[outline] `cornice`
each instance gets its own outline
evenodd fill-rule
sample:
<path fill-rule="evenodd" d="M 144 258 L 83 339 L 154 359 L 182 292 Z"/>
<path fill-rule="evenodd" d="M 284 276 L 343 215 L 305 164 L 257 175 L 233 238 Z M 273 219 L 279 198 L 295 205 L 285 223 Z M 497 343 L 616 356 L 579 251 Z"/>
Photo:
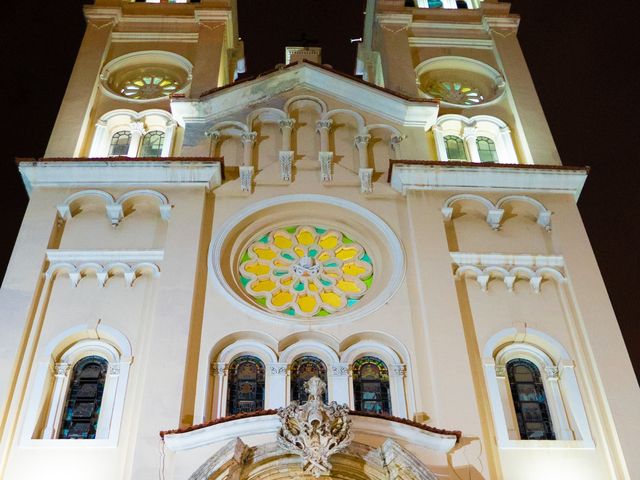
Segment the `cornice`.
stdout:
<path fill-rule="evenodd" d="M 122 19 L 123 14 L 122 12 L 122 8 L 118 7 L 112 7 L 89 5 L 85 5 L 83 8 L 86 21 L 88 22 L 108 22 L 119 23 Z"/>

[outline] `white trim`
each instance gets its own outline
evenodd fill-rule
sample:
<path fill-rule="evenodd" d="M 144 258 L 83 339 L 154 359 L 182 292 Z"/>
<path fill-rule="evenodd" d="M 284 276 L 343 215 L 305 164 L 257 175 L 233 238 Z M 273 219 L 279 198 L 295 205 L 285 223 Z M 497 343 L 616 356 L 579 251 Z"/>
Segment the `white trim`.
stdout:
<path fill-rule="evenodd" d="M 352 309 L 326 317 L 307 320 L 296 318 L 297 324 L 329 325 L 356 320 L 372 313 L 382 307 L 393 295 L 398 289 L 404 277 L 405 269 L 405 254 L 401 243 L 391 228 L 379 217 L 366 208 L 348 201 L 324 195 L 310 194 L 297 194 L 293 195 L 282 195 L 254 203 L 237 212 L 225 221 L 214 234 L 210 246 L 208 255 L 209 261 L 209 274 L 222 293 L 236 306 L 249 315 L 267 320 L 273 320 L 291 326 L 292 319 L 269 312 L 251 304 L 237 294 L 226 281 L 220 261 L 224 244 L 234 228 L 248 217 L 270 207 L 291 203 L 306 202 L 313 202 L 341 207 L 359 215 L 377 229 L 394 259 L 392 270 L 388 283 L 380 293 L 371 301 L 361 307 L 356 306 Z"/>

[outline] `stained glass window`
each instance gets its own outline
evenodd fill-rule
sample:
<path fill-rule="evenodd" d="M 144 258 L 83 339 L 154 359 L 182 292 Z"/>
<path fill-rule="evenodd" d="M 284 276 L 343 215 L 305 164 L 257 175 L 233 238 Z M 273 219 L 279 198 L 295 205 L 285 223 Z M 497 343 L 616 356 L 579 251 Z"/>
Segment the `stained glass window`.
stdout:
<path fill-rule="evenodd" d="M 128 154 L 129 147 L 131 142 L 132 135 L 130 131 L 126 130 L 122 131 L 119 131 L 114 134 L 111 139 L 109 151 L 109 156 L 123 156 Z"/>
<path fill-rule="evenodd" d="M 260 305 L 270 310 L 290 316 L 323 317 L 356 305 L 370 287 L 373 280 L 373 270 L 372 261 L 362 245 L 342 232 L 316 226 L 290 226 L 271 231 L 251 243 L 242 255 L 239 268 L 241 282 L 246 292 Z"/>
<path fill-rule="evenodd" d="M 498 156 L 495 144 L 493 140 L 487 137 L 479 136 L 476 140 L 478 151 L 481 162 L 498 162 Z"/>
<path fill-rule="evenodd" d="M 291 366 L 291 401 L 297 401 L 301 404 L 307 401 L 308 397 L 307 393 L 304 388 L 304 383 L 314 376 L 319 378 L 326 383 L 327 381 L 327 368 L 323 361 L 313 356 L 303 356 L 296 359 Z M 326 388 L 323 394 L 323 402 L 326 403 L 328 401 Z"/>
<path fill-rule="evenodd" d="M 118 86 L 120 94 L 127 98 L 139 100 L 146 100 L 164 97 L 179 91 L 181 87 L 177 78 L 161 68 L 147 68 L 137 70 L 129 74 Z"/>
<path fill-rule="evenodd" d="M 140 157 L 160 157 L 161 155 L 165 136 L 164 132 L 157 130 L 148 132 L 143 139 L 141 148 Z"/>
<path fill-rule="evenodd" d="M 383 414 L 391 414 L 390 402 L 389 379 L 387 366 L 380 359 L 370 356 L 365 356 L 355 361 L 353 365 L 353 383 L 355 402 L 355 410 Z"/>
<path fill-rule="evenodd" d="M 507 363 L 507 371 L 519 429 L 522 440 L 555 440 L 546 397 L 539 370 L 533 362 L 523 359 L 514 359 Z"/>
<path fill-rule="evenodd" d="M 231 415 L 239 413 L 258 411 L 264 409 L 265 385 L 265 369 L 264 364 L 259 358 L 252 356 L 241 356 L 231 362 L 228 373 L 227 415 Z"/>
<path fill-rule="evenodd" d="M 426 86 L 426 93 L 431 96 L 442 100 L 449 103 L 471 106 L 479 104 L 484 101 L 484 97 L 480 89 L 472 85 L 457 81 L 436 81 Z"/>
<path fill-rule="evenodd" d="M 466 161 L 467 157 L 463 139 L 457 136 L 449 135 L 444 137 L 445 146 L 446 148 L 447 158 L 450 160 L 461 160 Z"/>
<path fill-rule="evenodd" d="M 65 439 L 95 439 L 105 382 L 108 363 L 105 359 L 97 356 L 89 356 L 79 361 L 74 367 L 69 390 L 60 433 L 58 438 Z"/>

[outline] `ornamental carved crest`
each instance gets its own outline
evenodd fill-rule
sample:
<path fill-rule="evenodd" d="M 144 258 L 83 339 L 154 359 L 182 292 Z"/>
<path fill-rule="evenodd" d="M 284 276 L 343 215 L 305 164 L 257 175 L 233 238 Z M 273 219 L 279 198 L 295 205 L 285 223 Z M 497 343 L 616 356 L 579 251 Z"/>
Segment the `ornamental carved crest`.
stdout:
<path fill-rule="evenodd" d="M 301 456 L 303 461 L 303 471 L 312 475 L 317 478 L 330 472 L 332 466 L 329 461 L 330 456 L 343 450 L 349 446 L 352 440 L 351 423 L 346 405 L 339 405 L 335 401 L 327 405 L 322 402 L 322 398 L 326 385 L 319 377 L 312 377 L 305 385 L 305 389 L 308 394 L 308 401 L 300 406 L 297 401 L 293 401 L 289 406 L 278 410 L 278 414 L 281 419 L 281 427 L 278 433 L 278 444 L 283 450 Z"/>

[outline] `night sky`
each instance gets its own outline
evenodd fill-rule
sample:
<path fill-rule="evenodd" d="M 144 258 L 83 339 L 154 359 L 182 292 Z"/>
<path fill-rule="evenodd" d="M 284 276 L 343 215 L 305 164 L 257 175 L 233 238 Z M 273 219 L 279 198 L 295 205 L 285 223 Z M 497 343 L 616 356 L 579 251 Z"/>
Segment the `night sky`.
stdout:
<path fill-rule="evenodd" d="M 592 169 L 579 202 L 581 212 L 636 369 L 640 374 L 640 294 L 633 289 L 640 267 L 639 240 L 640 200 L 637 186 L 640 182 L 638 110 L 639 81 L 630 68 L 638 68 L 637 32 L 630 20 L 637 17 L 638 2 L 583 2 L 551 0 L 513 0 L 512 11 L 522 16 L 519 38 L 564 165 L 580 166 L 589 165 Z M 82 5 L 93 2 L 78 0 L 37 1 L 3 1 L 0 33 L 2 62 L 2 100 L 8 120 L 0 144 L 0 195 L 3 217 L 0 239 L 0 273 L 4 274 L 28 199 L 14 164 L 14 157 L 42 157 L 84 32 Z M 240 34 L 244 41 L 249 73 L 256 74 L 283 62 L 285 43 L 302 37 L 319 42 L 323 48 L 323 62 L 352 74 L 356 47 L 348 40 L 362 36 L 362 0 L 239 0 Z"/>

